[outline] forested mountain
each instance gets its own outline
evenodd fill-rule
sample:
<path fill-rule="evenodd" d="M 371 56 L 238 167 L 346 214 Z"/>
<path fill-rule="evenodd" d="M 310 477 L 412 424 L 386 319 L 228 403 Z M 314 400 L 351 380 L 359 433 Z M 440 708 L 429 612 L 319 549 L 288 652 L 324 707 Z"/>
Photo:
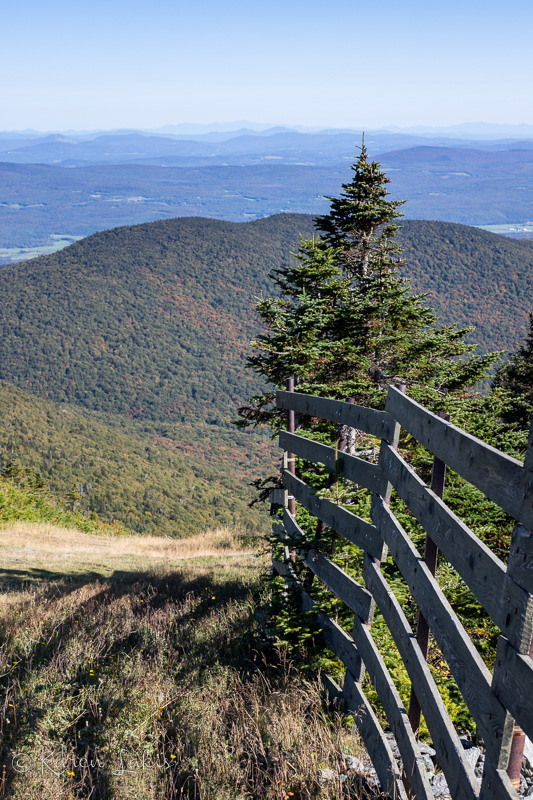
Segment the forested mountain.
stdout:
<path fill-rule="evenodd" d="M 21 497 L 17 498 L 17 512 L 28 519 L 25 506 L 35 504 L 35 492 L 27 492 L 35 484 L 44 484 L 45 494 L 57 498 L 58 507 L 86 515 L 92 513 L 104 522 L 117 523 L 131 531 L 152 534 L 188 535 L 211 526 L 231 524 L 238 520 L 242 526 L 252 530 L 260 524 L 260 511 L 246 507 L 253 495 L 248 483 L 249 468 L 260 471 L 272 447 L 268 438 L 256 435 L 252 444 L 248 434 L 237 432 L 218 431 L 215 442 L 211 426 L 200 425 L 193 431 L 183 425 L 179 441 L 164 437 L 154 429 L 119 416 L 94 412 L 64 403 L 57 403 L 35 396 L 0 380 L 0 522 L 12 518 L 10 498 L 14 484 L 27 493 L 20 509 Z"/>
<path fill-rule="evenodd" d="M 310 235 L 313 218 L 303 215 L 279 215 L 248 223 L 233 223 L 197 218 L 182 218 L 111 230 L 91 236 L 58 253 L 0 269 L 0 332 L 0 378 L 31 394 L 18 393 L 4 383 L 0 405 L 0 452 L 4 461 L 14 458 L 39 470 L 60 495 L 77 490 L 81 505 L 138 530 L 183 530 L 195 525 L 240 518 L 252 525 L 254 518 L 245 508 L 248 478 L 268 471 L 275 449 L 266 435 L 243 433 L 231 426 L 239 405 L 260 387 L 245 365 L 249 341 L 260 331 L 254 304 L 258 297 L 273 294 L 269 273 L 292 257 L 300 233 Z M 464 226 L 438 222 L 404 221 L 400 237 L 407 261 L 402 273 L 412 277 L 414 289 L 430 292 L 428 300 L 443 321 L 479 325 L 471 340 L 480 342 L 482 350 L 513 348 L 525 338 L 533 286 L 533 248 L 530 242 L 512 240 Z"/>

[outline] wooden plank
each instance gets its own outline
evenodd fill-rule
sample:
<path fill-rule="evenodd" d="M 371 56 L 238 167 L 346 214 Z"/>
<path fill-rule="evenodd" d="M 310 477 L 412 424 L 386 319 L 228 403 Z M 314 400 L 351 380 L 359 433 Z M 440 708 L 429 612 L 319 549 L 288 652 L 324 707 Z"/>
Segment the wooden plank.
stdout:
<path fill-rule="evenodd" d="M 533 487 L 530 476 L 519 461 L 499 451 L 448 422 L 443 420 L 397 390 L 394 386 L 389 386 L 386 409 L 400 424 L 409 433 L 453 470 L 478 488 L 489 498 L 528 529 L 533 529 Z"/>
<path fill-rule="evenodd" d="M 354 641 L 376 690 L 396 740 L 402 759 L 407 780 L 412 793 L 418 798 L 434 798 L 432 793 L 423 759 L 408 719 L 408 715 L 394 683 L 386 666 L 370 634 L 369 628 L 356 618 L 353 629 Z"/>
<path fill-rule="evenodd" d="M 343 693 L 342 689 L 332 677 L 325 673 L 322 673 L 321 678 L 322 683 L 329 705 L 337 709 L 343 705 Z"/>
<path fill-rule="evenodd" d="M 516 582 L 532 595 L 533 593 L 533 533 L 527 530 L 522 525 L 518 524 L 514 527 L 507 568 L 508 573 L 512 578 Z"/>
<path fill-rule="evenodd" d="M 428 727 L 452 796 L 456 800 L 473 800 L 477 793 L 477 780 L 471 767 L 465 757 L 463 748 L 415 637 L 396 598 L 376 564 L 366 556 L 363 568 L 363 573 L 366 584 L 372 593 L 377 604 L 393 637 L 417 694 Z"/>
<path fill-rule="evenodd" d="M 276 406 L 281 409 L 292 409 L 298 413 L 327 420 L 363 431 L 380 439 L 391 441 L 394 432 L 395 422 L 388 413 L 363 406 L 355 405 L 342 401 L 298 393 L 280 391 L 276 393 Z"/>
<path fill-rule="evenodd" d="M 499 639 L 494 672 L 493 689 L 497 697 L 506 707 L 529 738 L 533 740 L 533 659 L 529 656 L 518 652 L 503 636 Z"/>
<path fill-rule="evenodd" d="M 364 460 L 339 451 L 334 448 L 282 430 L 279 434 L 279 445 L 282 449 L 287 450 L 311 462 L 324 464 L 327 470 L 335 473 L 361 486 L 382 495 L 386 487 L 386 482 L 378 465 L 368 462 Z"/>
<path fill-rule="evenodd" d="M 346 708 L 353 713 L 356 726 L 362 738 L 378 777 L 383 793 L 392 798 L 401 798 L 401 800 L 407 800 L 407 794 L 400 777 L 400 772 L 388 741 L 375 714 L 372 709 L 360 685 L 347 670 L 345 677 L 343 692 Z"/>
<path fill-rule="evenodd" d="M 269 494 L 269 502 L 276 505 L 285 506 L 287 499 L 287 492 L 283 489 L 279 488 L 277 489 L 272 489 Z"/>
<path fill-rule="evenodd" d="M 457 571 L 502 632 L 519 648 L 530 630 L 532 602 L 530 595 L 506 574 L 505 566 L 484 543 L 479 540 L 474 534 L 419 477 L 414 471 L 389 444 L 383 443 L 381 451 L 384 474 L 391 481 L 399 495 L 416 518 L 423 526 L 431 538 Z"/>
<path fill-rule="evenodd" d="M 304 482 L 285 471 L 283 475 L 283 482 L 287 489 L 296 499 L 301 504 L 316 517 L 324 522 L 341 536 L 372 555 L 376 559 L 381 560 L 385 557 L 384 546 L 376 526 L 352 513 L 331 501 L 320 497 Z"/>
<path fill-rule="evenodd" d="M 493 694 L 491 687 L 492 677 L 490 673 L 429 569 L 398 521 L 380 498 L 374 497 L 372 514 L 397 566 L 405 579 L 420 610 L 427 622 L 454 676 L 460 690 L 489 749 L 495 744 L 499 749 L 505 725 L 506 710 Z"/>
<path fill-rule="evenodd" d="M 479 796 L 479 800 L 519 800 L 519 796 L 515 790 L 508 775 L 505 770 L 496 768 L 486 760 L 481 788 Z"/>
<path fill-rule="evenodd" d="M 309 612 L 315 612 L 317 621 L 321 628 L 321 635 L 324 641 L 332 652 L 342 661 L 345 666 L 357 680 L 362 681 L 364 674 L 364 665 L 352 638 L 336 623 L 320 610 L 312 598 L 303 590 L 301 594 L 302 604 L 302 610 Z"/>
<path fill-rule="evenodd" d="M 374 603 L 371 594 L 320 551 L 312 549 L 306 552 L 300 552 L 300 556 L 308 568 L 341 600 L 353 611 L 365 620 L 370 620 L 372 616 Z M 283 520 L 285 529 L 293 541 L 305 541 L 305 534 L 289 512 L 285 510 Z"/>

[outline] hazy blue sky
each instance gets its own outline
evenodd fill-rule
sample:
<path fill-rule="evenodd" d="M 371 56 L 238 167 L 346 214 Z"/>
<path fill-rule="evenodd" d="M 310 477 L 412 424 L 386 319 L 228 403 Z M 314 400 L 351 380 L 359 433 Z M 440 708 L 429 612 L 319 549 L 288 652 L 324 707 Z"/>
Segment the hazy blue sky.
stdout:
<path fill-rule="evenodd" d="M 413 0 L 372 2 L 355 0 L 272 0 L 268 3 L 164 0 L 25 0 L 4 0 L 2 11 L 0 130 L 132 127 L 153 127 L 184 122 L 229 121 L 239 119 L 287 124 L 378 127 L 384 125 L 443 125 L 479 121 L 533 124 L 532 0 L 512 0 L 508 3 L 476 0 Z"/>

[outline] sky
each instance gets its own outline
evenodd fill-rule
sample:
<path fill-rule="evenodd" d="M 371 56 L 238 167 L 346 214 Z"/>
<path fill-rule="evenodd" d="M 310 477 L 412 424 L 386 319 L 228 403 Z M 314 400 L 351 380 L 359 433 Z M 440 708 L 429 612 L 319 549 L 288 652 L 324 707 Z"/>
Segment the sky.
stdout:
<path fill-rule="evenodd" d="M 380 4 L 357 0 L 270 0 L 269 4 L 238 0 L 184 2 L 180 0 L 46 0 L 2 0 L 3 35 L 0 53 L 0 130 L 54 130 L 134 127 L 151 129 L 188 122 L 206 123 L 242 120 L 273 124 L 367 128 L 424 125 L 440 126 L 482 121 L 492 123 L 533 124 L 533 50 L 531 43 L 533 4 L 528 0 L 512 0 L 506 4 L 476 0 L 381 0 Z"/>

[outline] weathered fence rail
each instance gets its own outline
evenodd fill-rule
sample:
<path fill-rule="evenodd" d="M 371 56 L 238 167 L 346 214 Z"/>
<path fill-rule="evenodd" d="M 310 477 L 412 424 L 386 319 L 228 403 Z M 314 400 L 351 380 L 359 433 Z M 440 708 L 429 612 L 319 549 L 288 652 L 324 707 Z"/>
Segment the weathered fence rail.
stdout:
<path fill-rule="evenodd" d="M 326 644 L 346 667 L 343 690 L 335 689 L 353 715 L 384 791 L 395 797 L 433 798 L 417 739 L 419 715 L 408 713 L 370 632 L 374 609 L 377 605 L 390 631 L 408 673 L 417 704 L 422 711 L 453 800 L 516 798 L 516 763 L 521 761 L 522 732 L 533 738 L 533 420 L 524 464 L 502 453 L 420 406 L 396 387 L 390 387 L 384 413 L 345 402 L 288 392 L 277 392 L 277 406 L 281 409 L 326 420 L 363 431 L 381 440 L 378 465 L 288 431 L 280 431 L 279 442 L 285 453 L 282 477 L 284 489 L 272 493 L 271 501 L 283 505 L 283 521 L 274 524 L 278 534 L 286 542 L 284 560 L 272 563 L 287 584 L 299 591 L 303 610 L 315 612 Z M 401 427 L 440 460 L 478 489 L 516 520 L 507 565 L 502 562 L 416 473 L 396 451 Z M 425 653 L 379 565 L 389 551 L 452 673 L 486 747 L 486 756 L 482 781 L 475 776 L 428 665 Z M 493 672 L 488 669 L 438 584 L 431 563 L 425 561 L 388 505 L 392 488 L 423 527 L 434 552 L 438 548 L 471 590 L 501 632 Z M 331 473 L 372 491 L 371 522 L 322 497 L 294 474 L 294 456 L 323 465 Z M 306 536 L 296 520 L 295 501 L 322 522 L 364 552 L 361 584 L 324 553 L 304 547 Z M 293 562 L 297 552 L 309 571 L 354 612 L 352 636 L 320 611 L 296 574 Z M 399 769 L 389 742 L 362 688 L 365 669 L 372 680 L 401 755 L 403 770 Z"/>

